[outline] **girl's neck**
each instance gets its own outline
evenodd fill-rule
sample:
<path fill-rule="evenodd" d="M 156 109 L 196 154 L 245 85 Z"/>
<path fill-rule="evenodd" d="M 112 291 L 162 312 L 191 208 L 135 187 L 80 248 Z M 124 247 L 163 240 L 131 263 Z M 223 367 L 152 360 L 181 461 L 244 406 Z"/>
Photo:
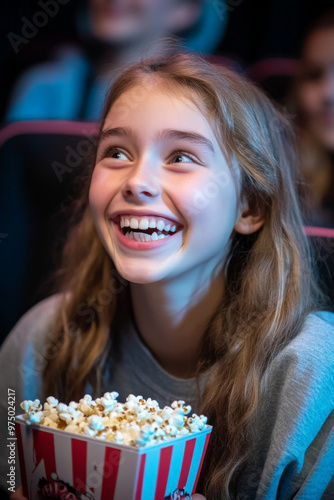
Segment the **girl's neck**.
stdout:
<path fill-rule="evenodd" d="M 131 284 L 131 297 L 136 324 L 142 339 L 162 367 L 171 374 L 183 378 L 187 378 L 195 375 L 202 337 L 223 296 L 224 282 L 221 272 L 205 285 L 198 280 L 187 281 L 180 278 L 166 282 L 159 282 L 145 285 Z"/>

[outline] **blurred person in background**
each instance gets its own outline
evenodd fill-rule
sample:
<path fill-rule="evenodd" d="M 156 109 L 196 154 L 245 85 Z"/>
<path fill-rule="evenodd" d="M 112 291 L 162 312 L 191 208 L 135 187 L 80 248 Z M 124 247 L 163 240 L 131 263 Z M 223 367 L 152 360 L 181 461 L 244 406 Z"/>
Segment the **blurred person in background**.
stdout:
<path fill-rule="evenodd" d="M 300 60 L 292 94 L 292 112 L 295 113 L 298 129 L 297 137 L 300 151 L 300 165 L 306 189 L 306 217 L 309 224 L 334 227 L 334 10 L 331 10 L 320 17 L 312 26 L 303 42 Z"/>
<path fill-rule="evenodd" d="M 6 122 L 42 119 L 99 121 L 105 94 L 110 83 L 110 76 L 114 70 L 145 57 L 151 57 L 162 51 L 164 44 L 163 39 L 172 35 L 180 37 L 182 44 L 190 50 L 207 54 L 214 52 L 220 41 L 224 32 L 228 9 L 223 10 L 224 2 L 219 2 L 219 12 L 214 2 L 207 0 L 88 0 L 78 5 L 77 24 L 78 32 L 83 41 L 83 47 L 65 45 L 57 48 L 52 61 L 36 66 L 25 72 L 16 85 L 8 108 Z"/>

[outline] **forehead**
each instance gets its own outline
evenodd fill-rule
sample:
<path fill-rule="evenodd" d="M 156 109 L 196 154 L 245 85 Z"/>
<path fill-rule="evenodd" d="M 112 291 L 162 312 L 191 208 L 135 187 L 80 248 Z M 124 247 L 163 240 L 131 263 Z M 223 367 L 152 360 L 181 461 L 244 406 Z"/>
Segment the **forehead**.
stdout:
<path fill-rule="evenodd" d="M 128 89 L 113 103 L 107 115 L 103 128 L 104 130 L 112 126 L 139 126 L 142 132 L 147 132 L 153 128 L 166 127 L 194 129 L 201 133 L 213 134 L 213 121 L 209 114 L 205 112 L 204 105 L 200 101 L 199 97 L 189 89 L 177 88 L 170 87 L 165 83 L 162 84 L 156 81 L 145 83 L 139 83 Z"/>

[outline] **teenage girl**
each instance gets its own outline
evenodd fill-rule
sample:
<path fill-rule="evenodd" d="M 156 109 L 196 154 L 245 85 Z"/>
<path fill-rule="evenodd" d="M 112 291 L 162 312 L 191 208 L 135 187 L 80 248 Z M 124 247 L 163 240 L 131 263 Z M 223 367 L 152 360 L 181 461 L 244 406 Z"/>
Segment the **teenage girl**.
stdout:
<path fill-rule="evenodd" d="M 206 414 L 213 431 L 195 498 L 218 499 L 329 499 L 334 497 L 334 390 L 334 344 L 333 315 L 319 311 L 318 295 L 312 277 L 311 262 L 295 192 L 297 179 L 290 126 L 258 88 L 228 70 L 216 68 L 193 54 L 179 54 L 163 59 L 146 60 L 125 70 L 114 84 L 108 96 L 98 138 L 95 164 L 83 185 L 79 214 L 65 249 L 61 292 L 36 306 L 24 316 L 4 344 L 0 361 L 7 380 L 2 384 L 16 389 L 16 402 L 53 395 L 63 401 L 77 400 L 88 392 L 95 396 L 115 389 L 123 399 L 130 393 L 156 398 L 161 406 L 179 398 L 191 404 L 194 411 Z M 19 489 L 11 498 L 23 498 Z M 1 409 L 5 426 L 5 403 Z"/>

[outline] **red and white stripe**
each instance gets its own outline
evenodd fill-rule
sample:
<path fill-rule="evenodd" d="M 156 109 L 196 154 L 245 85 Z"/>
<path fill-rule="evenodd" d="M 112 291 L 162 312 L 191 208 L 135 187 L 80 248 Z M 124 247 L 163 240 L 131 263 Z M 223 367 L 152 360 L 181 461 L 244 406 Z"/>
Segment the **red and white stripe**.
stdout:
<path fill-rule="evenodd" d="M 18 417 L 16 423 L 16 431 L 20 461 L 21 476 L 24 494 L 31 499 L 35 497 L 39 478 L 44 477 L 51 482 L 56 477 L 72 486 L 81 494 L 83 499 L 87 496 L 96 500 L 162 500 L 178 488 L 191 494 L 195 491 L 206 448 L 210 437 L 211 427 L 204 431 L 169 442 L 142 449 L 132 448 L 107 442 L 66 433 L 62 431 L 26 425 L 22 418 Z"/>

